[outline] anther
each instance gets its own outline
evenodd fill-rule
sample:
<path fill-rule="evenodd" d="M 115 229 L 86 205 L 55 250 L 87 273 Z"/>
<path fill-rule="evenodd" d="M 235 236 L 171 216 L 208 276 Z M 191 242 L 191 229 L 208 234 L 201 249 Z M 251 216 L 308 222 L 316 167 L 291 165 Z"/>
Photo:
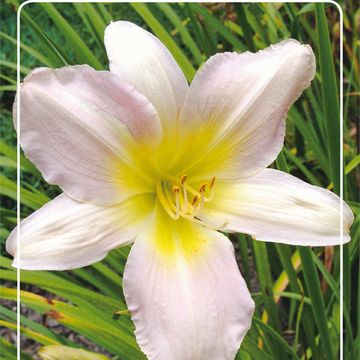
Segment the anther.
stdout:
<path fill-rule="evenodd" d="M 216 178 L 217 177 L 213 177 L 210 182 L 209 187 L 211 190 L 214 185 Z"/>
<path fill-rule="evenodd" d="M 192 206 L 195 206 L 197 203 L 199 199 L 199 196 L 197 195 L 196 194 L 193 198 L 192 202 Z"/>
<path fill-rule="evenodd" d="M 180 187 L 176 185 L 173 185 L 172 190 L 174 193 L 179 193 L 180 189 Z"/>
<path fill-rule="evenodd" d="M 200 187 L 199 191 L 200 193 L 204 193 L 206 190 L 206 184 L 204 184 Z"/>
<path fill-rule="evenodd" d="M 187 179 L 187 175 L 185 174 L 181 176 L 180 179 L 181 184 L 184 185 Z"/>

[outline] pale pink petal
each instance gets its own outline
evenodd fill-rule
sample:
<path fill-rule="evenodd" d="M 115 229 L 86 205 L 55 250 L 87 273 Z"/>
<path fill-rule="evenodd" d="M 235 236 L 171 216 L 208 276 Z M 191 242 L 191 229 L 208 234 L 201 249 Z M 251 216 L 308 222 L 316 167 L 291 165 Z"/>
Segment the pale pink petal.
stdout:
<path fill-rule="evenodd" d="M 207 360 L 211 359 L 232 360 L 250 326 L 254 308 L 254 304 L 236 263 L 232 244 L 224 235 L 185 220 L 172 221 L 161 209 L 150 226 L 135 242 L 131 250 L 126 266 L 123 281 L 123 288 L 127 304 L 136 328 L 135 334 L 138 344 L 149 360 Z"/>
<path fill-rule="evenodd" d="M 21 87 L 20 96 L 20 141 L 25 154 L 41 171 L 46 181 L 60 186 L 67 194 L 75 199 L 87 201 L 103 205 L 114 204 L 132 195 L 148 189 L 146 174 L 150 171 L 146 164 L 151 164 L 147 157 L 148 151 L 159 143 L 162 137 L 161 125 L 156 111 L 144 96 L 139 93 L 131 86 L 124 83 L 115 75 L 106 71 L 96 71 L 86 65 L 53 69 L 41 68 L 33 71 L 25 80 Z M 16 122 L 16 112 L 17 104 L 15 103 L 14 119 Z"/>
<path fill-rule="evenodd" d="M 164 131 L 173 131 L 188 88 L 187 82 L 182 71 L 168 50 L 157 38 L 147 31 L 132 23 L 125 21 L 117 21 L 110 24 L 105 31 L 105 44 L 110 64 L 110 70 L 125 81 L 135 86 L 136 89 L 147 97 L 157 110 L 161 119 Z"/>
<path fill-rule="evenodd" d="M 321 246 L 336 245 L 350 241 L 349 230 L 354 218 L 351 209 L 343 201 L 343 240 L 340 236 L 340 198 L 330 191 L 308 184 L 295 177 L 280 171 L 270 169 L 266 169 L 253 176 L 239 180 L 236 184 L 221 182 L 217 183 L 214 189 L 214 199 L 206 205 L 202 218 L 213 218 L 225 224 L 223 231 L 230 232 L 240 232 L 252 235 L 255 239 L 259 240 L 290 244 L 290 245 Z"/>
<path fill-rule="evenodd" d="M 103 259 L 109 251 L 117 247 L 131 243 L 141 230 L 141 228 L 153 209 L 152 197 L 148 195 L 139 195 L 127 200 L 119 205 L 108 207 L 101 207 L 73 200 L 63 193 L 31 215 L 20 223 L 20 252 L 17 248 L 17 227 L 12 231 L 6 243 L 6 249 L 14 258 L 13 265 L 22 269 L 37 270 L 66 270 L 85 266 Z"/>
<path fill-rule="evenodd" d="M 309 85 L 315 74 L 315 57 L 310 47 L 293 40 L 286 40 L 256 53 L 228 53 L 218 54 L 210 58 L 198 72 L 192 82 L 180 117 L 179 132 L 184 137 L 180 146 L 185 150 L 176 168 L 185 167 L 188 174 L 194 173 L 221 178 L 238 178 L 250 175 L 269 165 L 277 156 L 283 145 L 285 130 L 285 118 L 291 105 Z M 196 154 L 190 164 L 184 164 L 190 154 Z"/>

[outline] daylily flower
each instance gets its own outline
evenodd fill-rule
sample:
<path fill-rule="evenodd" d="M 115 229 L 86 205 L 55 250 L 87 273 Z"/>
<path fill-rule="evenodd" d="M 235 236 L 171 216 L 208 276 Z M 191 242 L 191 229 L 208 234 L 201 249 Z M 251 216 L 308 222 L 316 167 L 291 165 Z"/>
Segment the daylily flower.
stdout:
<path fill-rule="evenodd" d="M 311 48 L 294 40 L 283 41 L 257 53 L 224 53 L 213 56 L 198 71 L 190 86 L 176 62 L 162 43 L 150 33 L 129 22 L 120 21 L 109 24 L 105 33 L 105 44 L 110 63 L 110 71 L 97 71 L 86 65 L 64 67 L 59 69 L 38 68 L 25 78 L 20 91 L 21 126 L 20 141 L 25 154 L 40 170 L 46 181 L 59 185 L 63 193 L 21 222 L 20 250 L 16 246 L 17 234 L 15 229 L 7 241 L 7 249 L 14 257 L 14 265 L 25 269 L 64 270 L 85 266 L 104 258 L 111 249 L 133 243 L 123 277 L 124 295 L 135 326 L 137 342 L 149 359 L 184 360 L 233 359 L 251 323 L 254 303 L 236 263 L 232 244 L 223 233 L 240 232 L 249 234 L 258 240 L 300 245 L 325 246 L 349 241 L 349 228 L 353 220 L 352 212 L 345 203 L 343 212 L 344 238 L 340 238 L 340 199 L 329 191 L 308 184 L 286 173 L 265 168 L 274 161 L 283 146 L 286 114 L 292 104 L 309 85 L 315 74 L 315 59 Z"/>

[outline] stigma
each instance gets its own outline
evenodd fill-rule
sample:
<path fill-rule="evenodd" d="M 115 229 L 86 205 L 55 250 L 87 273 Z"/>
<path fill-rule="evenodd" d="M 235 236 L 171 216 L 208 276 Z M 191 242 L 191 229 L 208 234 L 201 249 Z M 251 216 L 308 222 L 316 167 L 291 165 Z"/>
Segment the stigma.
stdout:
<path fill-rule="evenodd" d="M 178 178 L 169 176 L 165 179 L 158 182 L 156 190 L 159 201 L 166 212 L 173 220 L 177 220 L 182 217 L 199 223 L 197 216 L 202 209 L 205 202 L 209 202 L 213 197 L 213 190 L 215 182 L 215 176 L 207 182 L 202 183 L 199 187 L 196 188 L 187 182 L 187 175 L 185 174 Z"/>

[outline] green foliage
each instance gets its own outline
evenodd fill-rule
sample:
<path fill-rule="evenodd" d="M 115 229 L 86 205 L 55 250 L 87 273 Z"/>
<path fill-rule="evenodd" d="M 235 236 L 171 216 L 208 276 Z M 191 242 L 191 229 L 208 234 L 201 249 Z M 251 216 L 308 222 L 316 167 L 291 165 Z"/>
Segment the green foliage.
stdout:
<path fill-rule="evenodd" d="M 47 4 L 27 4 L 21 12 L 21 77 L 37 66 L 60 67 L 68 64 L 87 63 L 97 69 L 107 69 L 107 61 L 103 43 L 104 28 L 111 20 L 126 19 L 152 31 L 167 46 L 190 81 L 198 67 L 212 54 L 222 51 L 254 51 L 291 36 L 313 47 L 318 63 L 316 77 L 311 86 L 290 110 L 287 121 L 286 146 L 273 165 L 315 185 L 340 191 L 339 151 L 340 139 L 338 88 L 339 56 L 339 13 L 334 5 L 285 3 L 228 4 L 166 3 L 147 4 L 143 3 L 65 3 Z M 241 259 L 240 266 L 257 305 L 252 327 L 238 352 L 237 359 L 337 359 L 339 350 L 340 250 L 338 246 L 331 251 L 252 242 L 248 236 L 239 235 L 234 244 Z M 134 327 L 128 315 L 121 288 L 123 271 L 129 247 L 113 250 L 103 261 L 84 268 L 66 272 L 21 271 L 21 301 L 23 306 L 57 322 L 94 343 L 114 359 L 144 359 L 133 335 Z M 357 203 L 356 170 L 360 162 L 356 147 L 356 109 L 359 92 L 358 44 L 350 31 L 356 28 L 356 4 L 348 0 L 344 6 L 344 186 L 344 196 L 352 207 L 356 217 L 352 232 L 352 242 L 344 248 L 344 359 L 354 359 L 360 356 L 359 326 L 360 310 L 359 243 L 359 207 Z M 12 124 L 11 113 L 16 85 L 16 9 L 19 5 L 18 0 L 9 0 L 2 9 L 3 15 L 0 36 L 3 50 L 0 58 L 1 72 L 1 110 L 2 140 L 0 144 L 1 188 L 1 216 L 0 238 L 2 249 L 6 238 L 16 223 L 16 137 Z M 59 193 L 59 189 L 45 183 L 37 169 L 21 154 L 21 218 L 27 216 Z M 81 346 L 43 324 L 33 321 L 25 313 L 21 317 L 21 335 L 42 345 L 63 345 L 77 348 Z M 0 258 L 0 279 L 5 282 L 0 295 L 3 300 L 16 301 L 16 273 L 6 255 Z M 16 314 L 12 308 L 1 307 L 0 324 L 10 329 L 16 328 Z M 2 338 L 1 358 L 16 359 L 15 345 Z M 31 359 L 23 348 L 22 359 Z M 40 289 L 47 295 L 37 295 L 35 289 Z"/>

